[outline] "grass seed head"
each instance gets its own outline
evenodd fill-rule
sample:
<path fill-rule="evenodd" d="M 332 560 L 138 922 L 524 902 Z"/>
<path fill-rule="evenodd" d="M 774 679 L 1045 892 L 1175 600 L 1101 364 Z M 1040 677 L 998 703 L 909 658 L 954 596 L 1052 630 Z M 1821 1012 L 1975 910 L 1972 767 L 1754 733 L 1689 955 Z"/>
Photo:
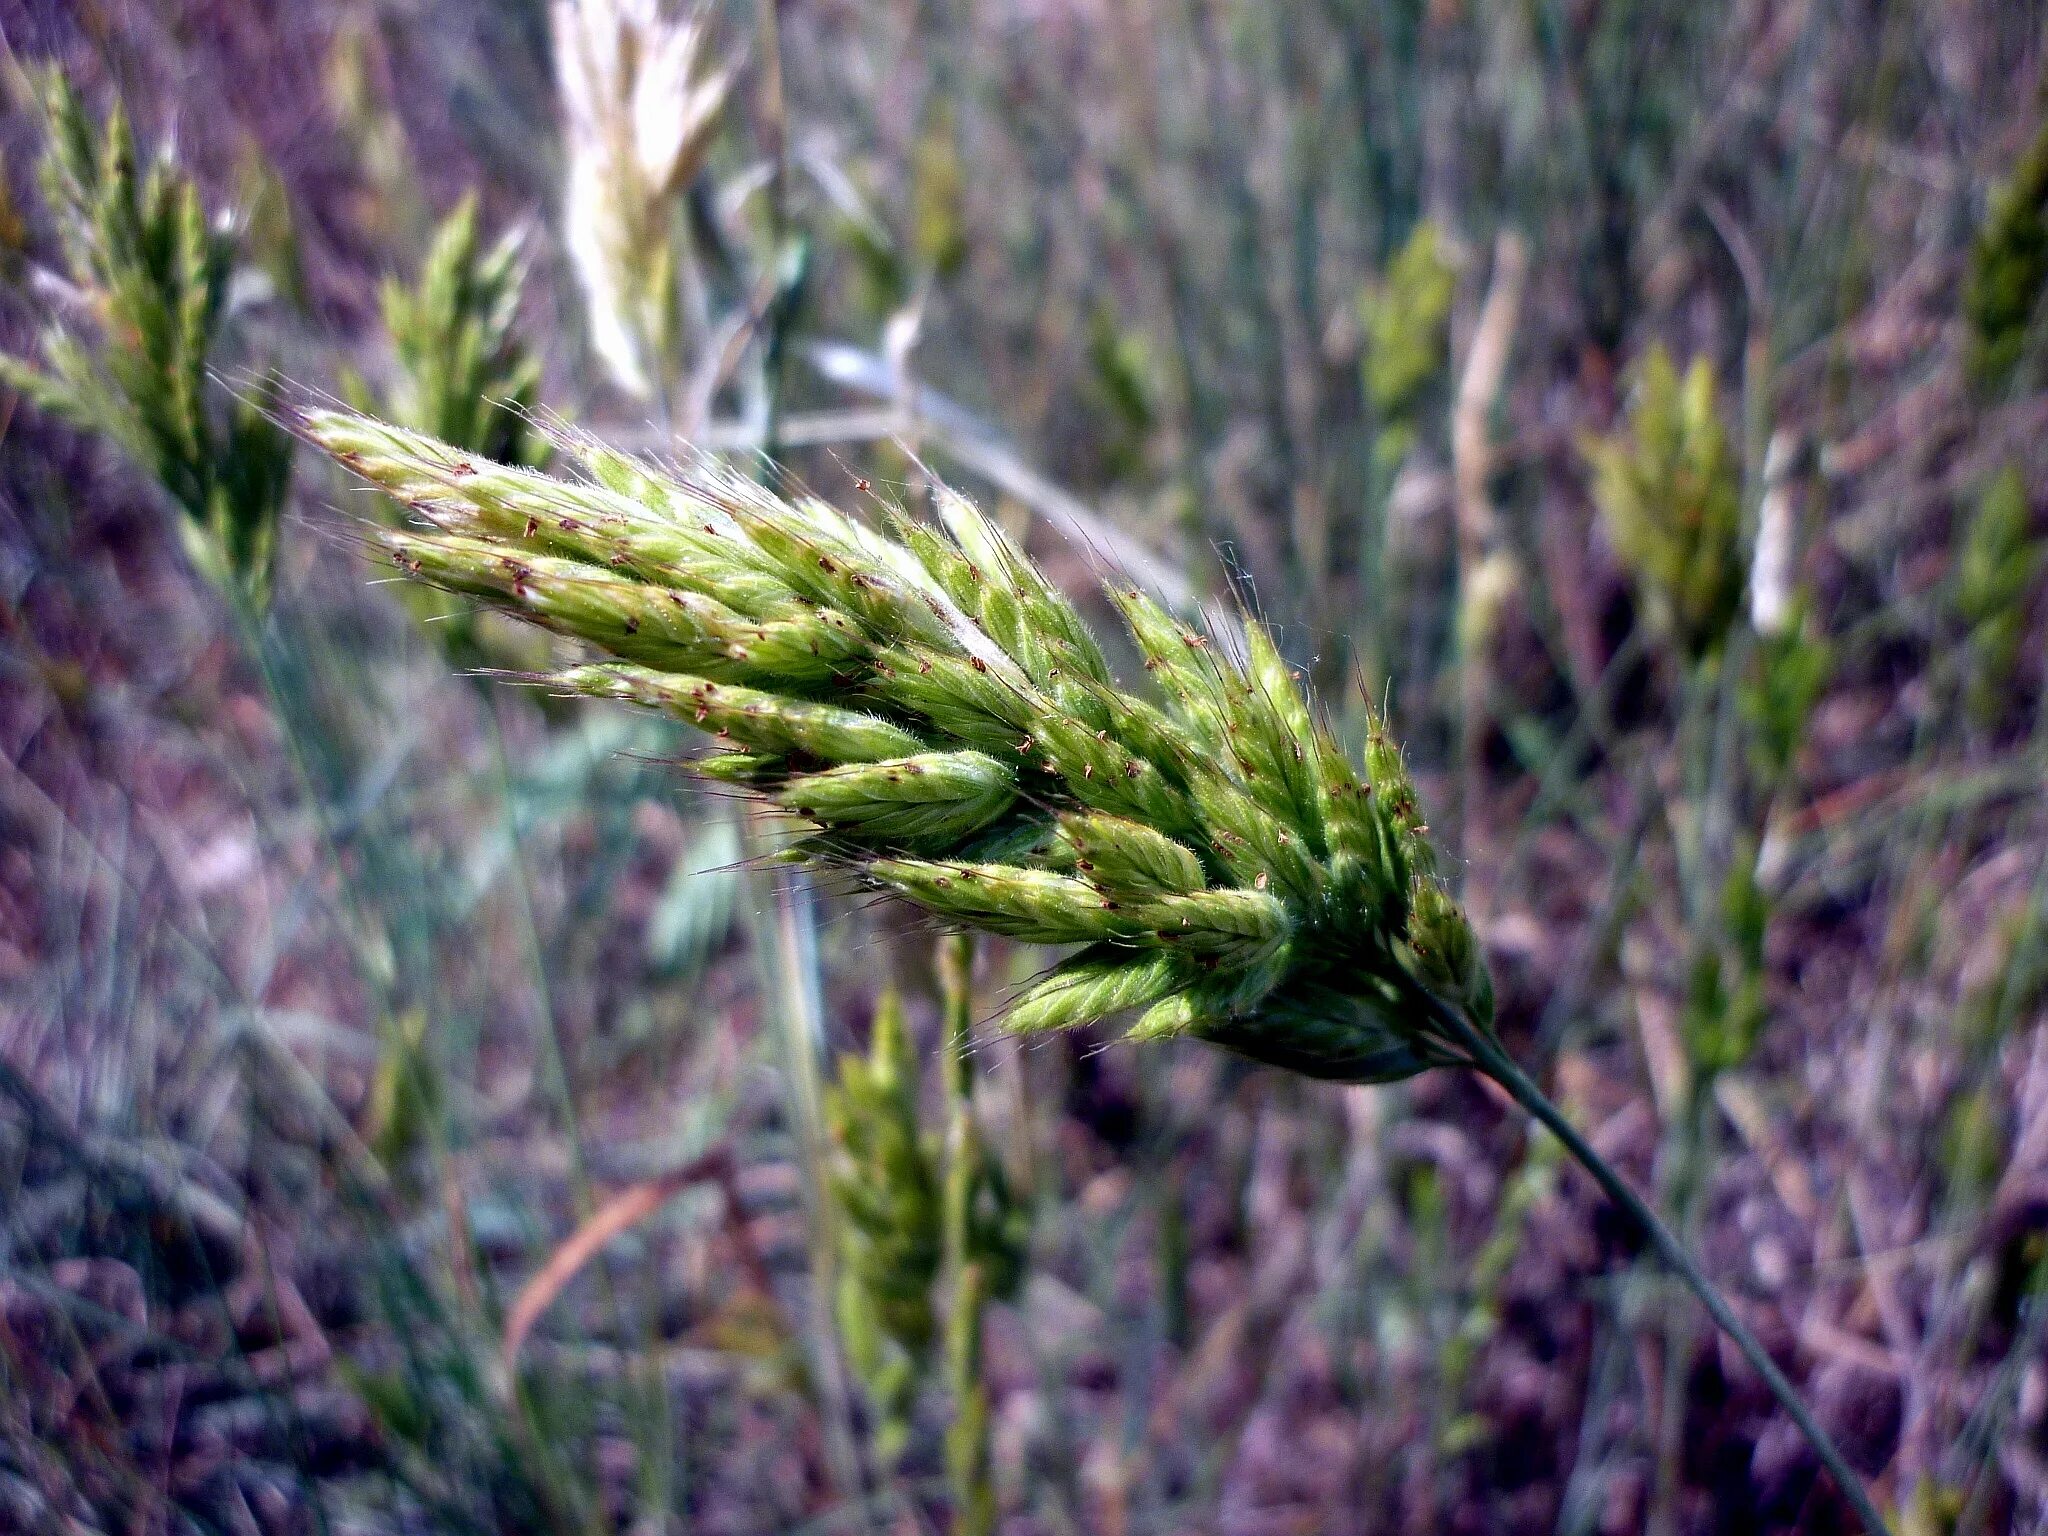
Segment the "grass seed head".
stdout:
<path fill-rule="evenodd" d="M 1973 247 L 1961 303 L 1970 330 L 1966 363 L 1973 382 L 1988 394 L 2005 387 L 2026 357 L 2042 294 L 2048 287 L 2048 125 L 2044 124 L 1993 198 Z"/>
<path fill-rule="evenodd" d="M 655 0 L 554 0 L 548 9 L 568 168 L 565 202 L 568 254 L 584 292 L 595 351 L 618 386 L 636 398 L 650 398 L 662 366 L 676 361 L 679 300 L 678 248 L 673 231 L 679 200 L 702 168 L 723 117 L 735 74 L 732 64 L 713 61 L 707 20 L 701 11 L 675 17 Z"/>
<path fill-rule="evenodd" d="M 33 75 L 48 132 L 40 176 L 66 260 L 62 282 L 76 300 L 56 307 L 40 338 L 40 363 L 0 353 L 0 384 L 80 429 L 107 437 L 156 481 L 181 512 L 176 528 L 189 557 L 204 576 L 254 609 L 266 605 L 278 528 L 289 489 L 294 440 L 272 420 L 274 385 L 265 384 L 255 398 L 226 398 L 210 376 L 226 363 L 231 287 L 240 254 L 231 224 L 208 217 L 196 186 L 167 153 L 144 172 L 128 117 L 117 102 L 101 126 L 65 74 L 50 68 Z"/>
<path fill-rule="evenodd" d="M 915 1399 L 938 1330 L 931 1292 L 944 1256 L 938 1146 L 919 1126 L 917 1063 L 899 999 L 892 989 L 879 1000 L 868 1055 L 848 1054 L 840 1059 L 837 1082 L 827 1091 L 825 1109 L 831 1148 L 829 1187 L 837 1212 L 840 1258 L 835 1310 L 849 1360 L 877 1415 L 877 1448 L 885 1461 L 894 1461 L 908 1441 Z"/>
<path fill-rule="evenodd" d="M 516 325 L 525 277 L 524 232 L 516 227 L 489 245 L 484 242 L 476 195 L 469 192 L 438 227 L 414 285 L 388 277 L 380 289 L 379 305 L 398 365 L 383 403 L 389 417 L 491 461 L 538 466 L 546 462 L 551 446 L 530 420 L 540 384 L 540 360 L 521 342 Z"/>
<path fill-rule="evenodd" d="M 1269 635 L 1247 617 L 1241 650 L 1182 623 L 1140 592 L 1113 591 L 1163 704 L 1125 693 L 1076 611 L 997 525 L 957 498 L 942 499 L 943 527 L 897 520 L 889 537 L 813 500 L 784 497 L 702 458 L 659 470 L 565 435 L 559 441 L 587 478 L 571 483 L 463 459 L 441 443 L 343 414 L 312 414 L 307 435 L 416 510 L 427 528 L 388 536 L 401 569 L 608 651 L 615 661 L 560 672 L 559 686 L 658 707 L 706 731 L 725 751 L 703 761 L 706 775 L 758 791 L 815 829 L 798 850 L 912 902 L 946 925 L 1081 950 L 1015 1001 L 1011 1026 L 1036 1032 L 1137 1013 L 1136 1038 L 1191 1035 L 1315 1076 L 1384 1081 L 1452 1058 L 1437 1022 L 1447 1006 L 1486 1027 L 1491 989 L 1472 929 L 1439 882 L 1419 805 L 1399 751 L 1373 721 L 1360 772 L 1317 716 Z"/>
<path fill-rule="evenodd" d="M 1693 661 L 1718 652 L 1740 608 L 1748 562 L 1742 545 L 1740 464 L 1722 423 L 1713 368 L 1705 358 L 1696 359 L 1681 377 L 1662 345 L 1653 347 L 1642 367 L 1625 427 L 1608 437 L 1591 439 L 1583 446 L 1594 473 L 1593 495 L 1615 548 L 1635 580 L 1654 623 Z"/>

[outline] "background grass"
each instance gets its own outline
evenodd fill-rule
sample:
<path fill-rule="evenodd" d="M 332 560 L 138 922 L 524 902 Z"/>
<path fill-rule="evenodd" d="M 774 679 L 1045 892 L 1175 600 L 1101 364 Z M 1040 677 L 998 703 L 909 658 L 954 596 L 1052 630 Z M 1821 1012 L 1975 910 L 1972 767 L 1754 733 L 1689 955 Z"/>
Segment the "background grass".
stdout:
<path fill-rule="evenodd" d="M 1663 1201 L 1908 1531 L 2031 1530 L 2048 1520 L 2048 1371 L 2039 1301 L 2048 1206 L 2048 884 L 2039 505 L 2048 476 L 2039 296 L 2009 204 L 2039 130 L 2043 13 L 2025 4 L 1308 3 L 783 4 L 712 9 L 713 48 L 740 68 L 687 218 L 709 311 L 740 312 L 800 248 L 804 266 L 698 425 L 741 451 L 773 429 L 795 474 L 847 505 L 859 477 L 915 500 L 935 470 L 988 504 L 1079 592 L 1113 529 L 1196 595 L 1246 591 L 1340 715 L 1387 700 L 1490 952 L 1504 1029 L 1602 1148 Z M 898 981 L 939 1127 L 940 992 L 928 936 L 908 919 L 741 868 L 749 830 L 676 767 L 681 730 L 467 678 L 357 548 L 368 497 L 302 461 L 266 620 L 250 629 L 187 564 L 167 505 L 115 452 L 3 396 L 0 421 L 0 1527 L 58 1531 L 951 1530 L 943 1385 L 923 1393 L 902 1459 L 883 1466 L 833 1326 L 816 1092 Z M 982 1142 L 1034 1216 L 1026 1280 L 987 1310 L 980 1370 L 1004 1531 L 1826 1530 L 1849 1518 L 1761 1387 L 1647 1267 L 1590 1185 L 1470 1081 L 1321 1089 L 1191 1049 L 1005 1044 L 984 1027 L 971 1059 Z M 58 62 L 102 110 L 115 94 L 244 228 L 243 356 L 317 390 L 393 376 L 378 283 L 417 271 L 437 220 L 474 189 L 485 234 L 530 225 L 520 334 L 542 363 L 537 401 L 616 441 L 658 447 L 669 428 L 605 381 L 560 236 L 563 172 L 545 10 L 539 3 L 0 0 L 0 29 L 18 60 Z M 1628 427 L 1636 371 L 1656 344 L 1713 368 L 1749 545 L 1775 490 L 1793 510 L 1792 567 L 1827 680 L 1770 764 L 1743 692 L 1775 678 L 1768 637 L 1747 634 L 1706 681 L 1663 631 L 1602 523 L 1583 442 Z M 56 243 L 33 182 L 39 123 L 11 81 L 0 121 L 0 345 L 33 352 Z M 717 1148 L 732 1152 L 730 1187 L 695 1184 L 603 1249 L 501 1364 L 512 1299 L 592 1210 Z M 1530 257 L 1499 388 L 1456 410 L 1513 239 Z M 975 982 L 984 1021 L 1045 957 L 982 945 Z M 1972 246 L 2006 226 L 2016 303 L 1974 299 Z M 1984 316 L 2013 313 L 2009 369 L 1985 366 Z"/>

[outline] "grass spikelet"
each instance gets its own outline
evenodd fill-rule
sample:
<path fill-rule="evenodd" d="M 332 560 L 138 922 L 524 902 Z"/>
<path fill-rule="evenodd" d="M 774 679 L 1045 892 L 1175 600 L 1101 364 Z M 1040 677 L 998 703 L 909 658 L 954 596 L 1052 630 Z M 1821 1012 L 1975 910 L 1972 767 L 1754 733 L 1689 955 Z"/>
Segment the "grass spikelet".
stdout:
<path fill-rule="evenodd" d="M 1146 1008 L 1186 990 L 1198 979 L 1193 965 L 1166 953 L 1135 960 L 1125 947 L 1105 946 L 1085 951 L 1033 986 L 1005 1013 L 1002 1025 L 1013 1033 L 1026 1034 L 1068 1029 L 1098 1021 L 1134 1008 Z"/>
<path fill-rule="evenodd" d="M 1006 864 L 909 860 L 882 858 L 865 865 L 867 877 L 951 924 L 1044 944 L 1081 944 L 1113 939 L 1136 940 L 1145 932 L 1138 917 L 1121 911 L 1084 881 L 1038 869 Z"/>
<path fill-rule="evenodd" d="M 1241 961 L 1264 957 L 1286 940 L 1293 927 L 1286 904 L 1264 891 L 1226 888 L 1165 897 L 1138 904 L 1131 910 L 1146 923 L 1145 941 L 1167 946 L 1225 954 Z"/>
<path fill-rule="evenodd" d="M 1192 851 L 1151 828 L 1132 821 L 1098 814 L 1070 813 L 1060 817 L 1060 834 L 1075 856 L 1075 868 L 1089 883 L 1113 898 L 1136 900 L 1189 893 L 1202 889 L 1206 881 L 1201 863 Z"/>
<path fill-rule="evenodd" d="M 763 556 L 741 537 L 736 522 L 711 499 L 678 494 L 654 507 L 607 482 L 567 435 L 556 438 L 593 472 L 593 484 L 566 482 L 502 464 L 420 433 L 393 428 L 350 413 L 314 411 L 306 416 L 308 430 L 343 464 L 440 530 L 480 538 L 514 541 L 530 549 L 661 582 L 667 586 L 708 595 L 749 618 L 763 618 L 794 605 L 788 585 L 771 573 Z"/>
<path fill-rule="evenodd" d="M 1113 680 L 1105 657 L 1072 604 L 1043 576 L 1002 529 L 966 499 L 949 490 L 942 492 L 937 503 L 941 518 L 984 593 L 999 593 L 1015 606 L 1015 644 L 1007 646 L 1038 686 L 1056 691 L 1064 675 L 1106 684 Z M 999 645 L 1006 642 L 984 606 L 974 614 Z"/>
<path fill-rule="evenodd" d="M 880 761 L 860 761 L 841 767 L 791 779 L 777 797 L 783 807 L 832 831 L 912 849 L 946 852 L 1000 820 L 1017 800 L 1017 784 L 1012 770 L 984 753 L 970 751 L 925 753 Z"/>
<path fill-rule="evenodd" d="M 597 666 L 571 669 L 555 678 L 558 685 L 572 692 L 622 699 L 663 710 L 754 753 L 780 758 L 805 757 L 826 764 L 867 764 L 920 751 L 924 744 L 907 730 L 875 716 L 829 704 L 790 699 L 770 692 L 640 667 Z M 923 768 L 902 768 L 899 772 L 923 774 Z"/>
<path fill-rule="evenodd" d="M 886 651 L 879 656 L 867 689 L 882 707 L 927 719 L 938 734 L 992 753 L 1028 757 L 1029 726 L 1034 717 L 1034 700 L 1030 693 L 985 664 L 977 666 L 968 658 L 936 652 L 920 646 Z"/>

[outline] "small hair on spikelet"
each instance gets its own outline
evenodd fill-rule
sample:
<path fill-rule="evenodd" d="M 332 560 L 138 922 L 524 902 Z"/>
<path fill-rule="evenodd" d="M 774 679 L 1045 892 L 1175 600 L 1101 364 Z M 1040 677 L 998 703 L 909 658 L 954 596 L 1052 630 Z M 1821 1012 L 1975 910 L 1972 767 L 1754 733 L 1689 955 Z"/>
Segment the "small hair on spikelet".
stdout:
<path fill-rule="evenodd" d="M 948 927 L 1075 949 L 1008 1010 L 1007 1028 L 1027 1034 L 1130 1016 L 1126 1039 L 1193 1037 L 1310 1077 L 1353 1083 L 1392 1082 L 1440 1065 L 1482 1072 L 1560 1139 L 1684 1279 L 1786 1409 L 1873 1532 L 1886 1529 L 1860 1480 L 1757 1339 L 1663 1222 L 1510 1056 L 1493 1029 L 1493 991 L 1475 933 L 1442 883 L 1400 752 L 1372 720 L 1360 772 L 1313 710 L 1265 629 L 1244 616 L 1241 655 L 1126 584 L 1111 589 L 1161 702 L 1128 693 L 1076 611 L 1000 529 L 961 498 L 941 492 L 938 527 L 896 513 L 883 534 L 806 495 L 782 495 L 700 456 L 660 470 L 558 430 L 556 443 L 586 474 L 574 483 L 495 463 L 347 412 L 311 411 L 300 424 L 313 443 L 419 515 L 422 531 L 377 531 L 401 570 L 591 645 L 609 658 L 552 674 L 559 688 L 659 708 L 709 733 L 721 748 L 700 770 L 769 800 L 809 829 L 790 852 L 912 901 Z M 1693 644 L 1709 641 L 1742 591 L 1691 567 L 1696 543 L 1718 548 L 1722 509 L 1715 480 L 1699 527 L 1671 545 Z M 1718 475 L 1718 449 L 1698 463 L 1713 402 L 1707 385 L 1658 382 L 1674 422 L 1676 468 Z M 986 1400 L 968 1395 L 948 1448 L 959 1479 L 980 1489 Z M 947 1341 L 953 1379 L 974 1379 L 979 1330 L 963 1325 Z M 953 1322 L 975 1316 L 982 1265 L 970 1264 Z"/>
<path fill-rule="evenodd" d="M 701 764 L 707 775 L 755 792 L 808 826 L 797 852 L 911 901 L 950 926 L 1079 949 L 1023 994 L 1006 1015 L 1009 1029 L 1036 1033 L 1132 1014 L 1131 1038 L 1191 1035 L 1309 1075 L 1348 1081 L 1389 1081 L 1466 1057 L 1436 1026 L 1427 996 L 1490 1028 L 1492 989 L 1469 925 L 1442 885 L 1400 754 L 1374 722 L 1363 775 L 1353 768 L 1262 627 L 1246 619 L 1241 660 L 1129 585 L 1111 592 L 1163 697 L 1157 706 L 1126 691 L 1077 612 L 996 525 L 958 496 L 941 495 L 941 527 L 895 515 L 885 536 L 808 497 L 780 495 L 704 458 L 661 471 L 562 432 L 557 443 L 588 475 L 573 483 L 495 464 L 360 416 L 319 410 L 304 425 L 318 445 L 423 518 L 424 529 L 377 534 L 411 576 L 501 607 L 609 655 L 550 677 L 565 692 L 630 700 L 698 726 L 726 750 Z"/>

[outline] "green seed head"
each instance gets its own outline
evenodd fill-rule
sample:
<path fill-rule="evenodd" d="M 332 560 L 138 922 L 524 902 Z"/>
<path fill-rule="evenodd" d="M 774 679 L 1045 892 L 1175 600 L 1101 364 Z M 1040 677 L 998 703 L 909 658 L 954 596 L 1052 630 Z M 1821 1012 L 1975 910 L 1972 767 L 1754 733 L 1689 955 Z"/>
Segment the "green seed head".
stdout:
<path fill-rule="evenodd" d="M 102 125 L 69 75 L 54 66 L 10 67 L 10 80 L 21 80 L 41 108 L 46 137 L 39 178 L 63 259 L 58 285 L 71 296 L 65 304 L 45 305 L 37 361 L 0 351 L 0 386 L 18 393 L 34 407 L 108 440 L 157 483 L 177 512 L 176 533 L 199 574 L 254 610 L 268 603 L 272 562 L 288 492 L 295 443 L 274 419 L 279 390 L 274 380 L 261 384 L 254 398 L 230 399 L 215 381 L 220 372 L 252 361 L 232 349 L 239 329 L 229 296 L 244 253 L 231 226 L 208 216 L 198 188 L 167 149 L 145 163 L 126 113 L 117 101 Z"/>
<path fill-rule="evenodd" d="M 559 687 L 664 709 L 734 749 L 703 760 L 705 774 L 755 790 L 813 829 L 798 855 L 837 866 L 954 926 L 1079 950 L 1014 1000 L 1010 1027 L 1033 1032 L 1135 1014 L 1132 1038 L 1192 1035 L 1293 1070 L 1341 1080 L 1384 1081 L 1458 1058 L 1437 1024 L 1447 1008 L 1487 1026 L 1491 988 L 1471 927 L 1438 881 L 1422 815 L 1399 751 L 1373 720 L 1360 773 L 1316 714 L 1268 633 L 1247 617 L 1240 645 L 1186 626 L 1141 592 L 1113 590 L 1161 702 L 1151 704 L 1120 685 L 1078 614 L 1001 529 L 959 498 L 942 497 L 940 527 L 896 516 L 887 537 L 813 500 L 786 498 L 707 460 L 659 470 L 559 431 L 555 446 L 587 475 L 577 484 L 478 462 L 429 439 L 340 413 L 313 413 L 307 435 L 418 513 L 424 527 L 387 536 L 395 560 L 410 575 L 515 613 L 614 657 L 557 674 Z"/>
<path fill-rule="evenodd" d="M 1593 494 L 1613 545 L 1634 578 L 1654 625 L 1693 662 L 1719 651 L 1740 608 L 1748 562 L 1743 547 L 1739 459 L 1721 422 L 1715 375 L 1709 361 L 1699 358 L 1681 375 L 1660 345 L 1651 350 L 1642 367 L 1625 426 L 1608 437 L 1588 439 L 1583 446 L 1593 473 Z"/>
<path fill-rule="evenodd" d="M 880 1419 L 885 1444 L 893 1445 L 907 1435 L 907 1420 L 938 1328 L 930 1294 L 941 1265 L 943 1241 L 937 1148 L 918 1126 L 918 1067 L 898 998 L 891 990 L 880 998 L 868 1056 L 842 1056 L 836 1084 L 827 1092 L 825 1110 L 831 1143 L 830 1188 L 839 1221 L 840 1272 L 834 1306 L 851 1363 Z"/>

